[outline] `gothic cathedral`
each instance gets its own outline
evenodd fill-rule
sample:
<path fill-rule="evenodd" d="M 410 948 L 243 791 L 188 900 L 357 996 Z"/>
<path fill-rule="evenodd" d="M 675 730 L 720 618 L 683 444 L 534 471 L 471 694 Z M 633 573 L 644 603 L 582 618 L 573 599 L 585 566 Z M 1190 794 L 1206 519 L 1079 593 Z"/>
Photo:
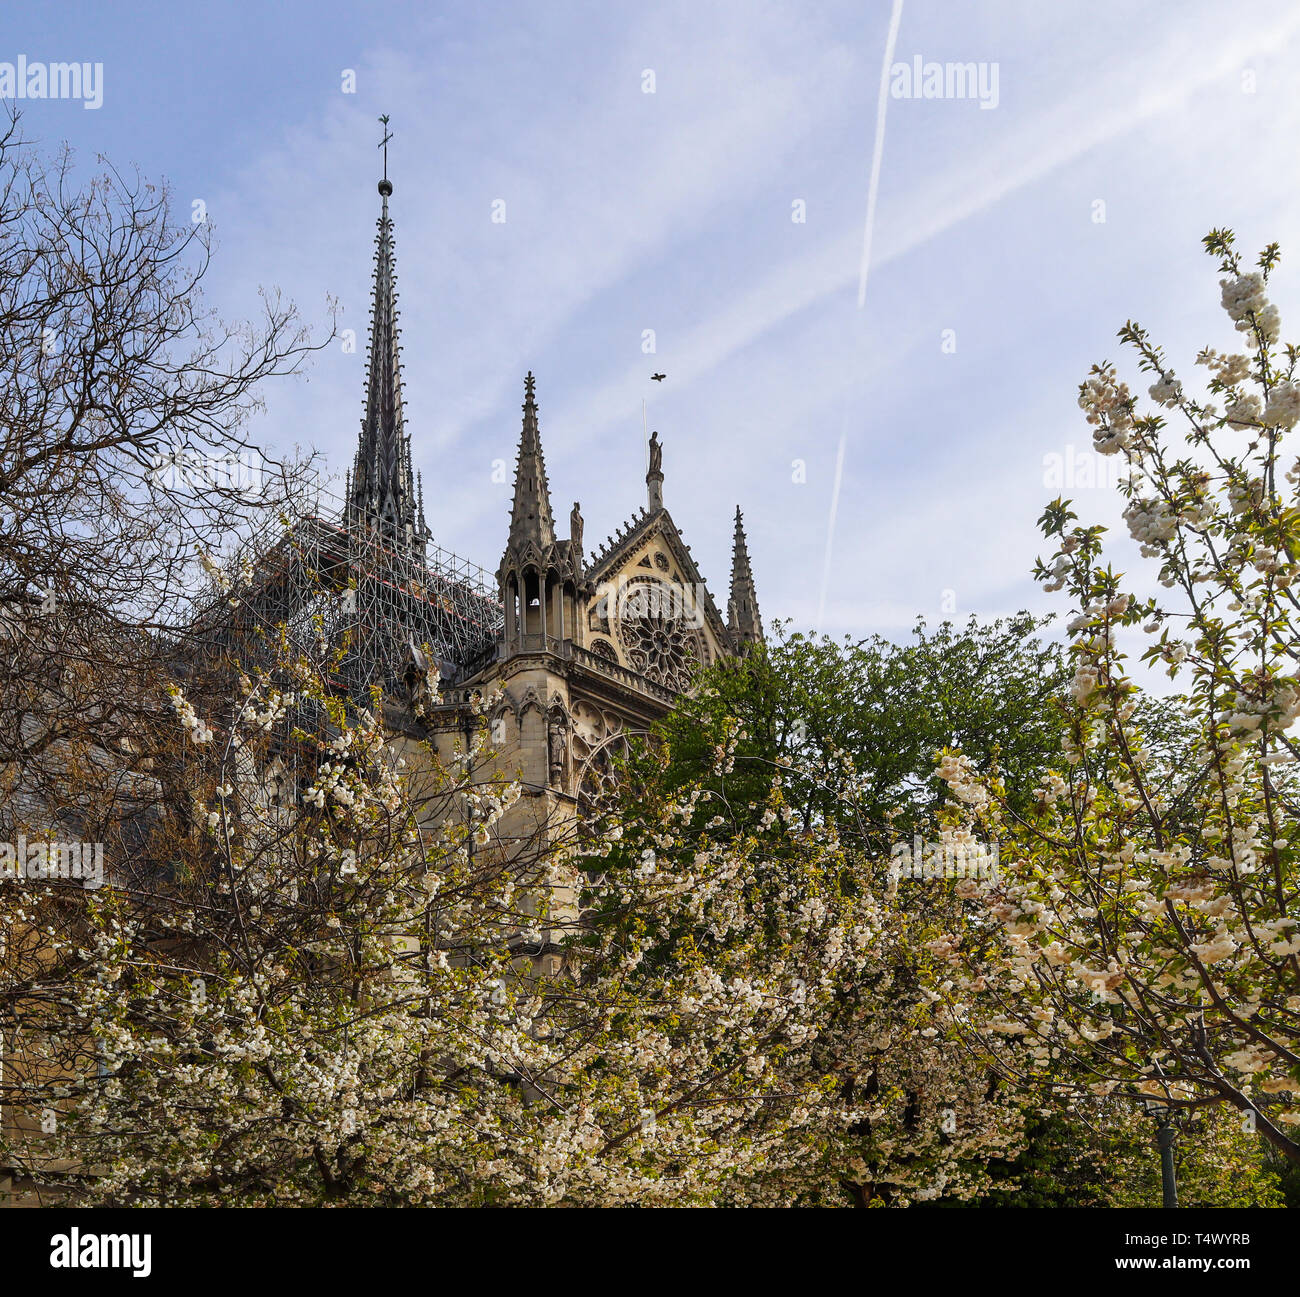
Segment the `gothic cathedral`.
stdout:
<path fill-rule="evenodd" d="M 577 502 L 571 507 L 568 538 L 558 537 L 543 454 L 534 375 L 526 378 L 508 536 L 496 574 L 497 596 L 490 633 L 458 652 L 406 634 L 407 686 L 387 716 L 393 729 L 431 740 L 442 757 L 465 751 L 471 704 L 492 699 L 488 717 L 498 767 L 518 778 L 543 823 L 578 815 L 586 782 L 600 777 L 614 750 L 668 712 L 697 669 L 762 640 L 762 629 L 740 510 L 736 509 L 730 595 L 724 620 L 664 502 L 662 452 L 656 433 L 650 441 L 646 504 L 603 547 L 590 555 L 584 550 L 582 513 Z M 413 472 L 410 439 L 403 427 L 392 221 L 387 206 L 394 187 L 384 175 L 379 223 L 365 409 L 356 457 L 346 485 L 346 531 L 376 538 L 405 570 L 427 571 L 427 586 L 434 582 L 420 480 Z M 434 664 L 439 688 L 417 697 Z"/>

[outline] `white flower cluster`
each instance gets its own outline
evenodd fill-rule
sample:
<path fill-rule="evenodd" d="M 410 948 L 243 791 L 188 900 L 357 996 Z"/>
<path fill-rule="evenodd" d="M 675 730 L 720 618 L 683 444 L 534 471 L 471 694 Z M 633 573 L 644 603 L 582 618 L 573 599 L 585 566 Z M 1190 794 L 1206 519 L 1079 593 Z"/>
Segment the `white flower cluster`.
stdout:
<path fill-rule="evenodd" d="M 1072 634 L 1076 634 L 1093 625 L 1102 618 L 1119 618 L 1124 616 L 1132 602 L 1132 596 L 1128 594 L 1120 594 L 1108 601 L 1098 599 L 1091 602 L 1067 624 L 1067 630 Z"/>
<path fill-rule="evenodd" d="M 1037 794 L 1040 801 L 1049 805 L 1054 803 L 1069 792 L 1069 787 L 1065 780 L 1055 771 L 1048 771 L 1040 779 L 1040 786 Z"/>
<path fill-rule="evenodd" d="M 1266 546 L 1256 549 L 1251 561 L 1256 570 L 1262 574 L 1276 574 L 1282 571 L 1285 561 L 1278 551 Z"/>
<path fill-rule="evenodd" d="M 1258 272 L 1249 272 L 1232 279 L 1220 280 L 1222 304 L 1238 331 L 1249 332 L 1254 327 L 1264 340 L 1276 340 L 1280 327 L 1280 318 L 1277 308 L 1266 300 L 1263 275 Z"/>
<path fill-rule="evenodd" d="M 1269 949 L 1273 957 L 1282 958 L 1300 952 L 1300 933 L 1290 931 L 1300 923 L 1297 919 L 1287 916 L 1254 926 L 1256 934 L 1271 941 Z"/>
<path fill-rule="evenodd" d="M 1269 394 L 1268 401 L 1263 413 L 1263 422 L 1270 426 L 1292 429 L 1300 418 L 1300 385 L 1295 382 L 1283 382 L 1274 386 Z"/>
<path fill-rule="evenodd" d="M 1077 702 L 1084 703 L 1096 690 L 1099 680 L 1098 666 L 1091 663 L 1083 663 L 1076 670 L 1070 686 L 1070 692 Z"/>
<path fill-rule="evenodd" d="M 1186 659 L 1187 649 L 1185 645 L 1177 641 L 1171 640 L 1161 646 L 1161 658 L 1173 666 L 1178 666 Z"/>
<path fill-rule="evenodd" d="M 1205 365 L 1212 370 L 1215 378 L 1226 385 L 1236 385 L 1248 376 L 1251 362 L 1247 356 L 1240 354 L 1223 355 L 1211 348 L 1206 348 L 1197 356 L 1197 363 Z"/>
<path fill-rule="evenodd" d="M 1227 486 L 1228 503 L 1234 515 L 1239 515 L 1251 508 L 1258 507 L 1264 496 L 1265 485 L 1262 479 L 1252 479 L 1247 481 L 1233 480 Z"/>
<path fill-rule="evenodd" d="M 1169 541 L 1176 532 L 1178 516 L 1164 500 L 1136 497 L 1126 507 L 1123 514 L 1131 535 L 1141 546 L 1141 553 L 1147 557 L 1159 556 L 1161 546 Z"/>
<path fill-rule="evenodd" d="M 1190 949 L 1204 965 L 1214 963 L 1230 957 L 1237 951 L 1238 943 L 1226 929 L 1220 929 L 1209 941 L 1191 944 Z"/>
<path fill-rule="evenodd" d="M 265 711 L 261 711 L 252 706 L 244 716 L 244 721 L 254 729 L 265 732 L 270 730 L 274 724 L 284 716 L 288 708 L 296 702 L 296 693 L 273 694 L 269 697 Z"/>
<path fill-rule="evenodd" d="M 1177 405 L 1182 395 L 1182 385 L 1174 376 L 1172 372 L 1162 373 L 1158 382 L 1149 387 L 1149 395 L 1157 404 L 1167 407 L 1173 407 Z"/>
<path fill-rule="evenodd" d="M 305 804 L 315 806 L 319 809 L 324 809 L 327 799 L 347 808 L 357 804 L 356 792 L 343 780 L 350 774 L 347 768 L 327 761 L 320 765 L 318 780 L 304 794 L 303 800 Z"/>
<path fill-rule="evenodd" d="M 232 587 L 231 580 L 210 555 L 204 551 L 199 550 L 198 557 L 201 564 L 222 593 L 229 593 Z"/>
<path fill-rule="evenodd" d="M 1062 553 L 1056 559 L 1051 569 L 1051 580 L 1044 583 L 1044 589 L 1049 592 L 1055 592 L 1064 588 L 1070 572 L 1070 559 Z"/>
<path fill-rule="evenodd" d="M 1262 418 L 1263 406 L 1259 396 L 1253 393 L 1248 393 L 1229 403 L 1224 413 L 1228 424 L 1233 427 L 1246 427 L 1258 425 Z"/>
<path fill-rule="evenodd" d="M 1088 423 L 1094 426 L 1094 445 L 1098 452 L 1104 455 L 1114 454 L 1128 446 L 1133 425 L 1131 394 L 1126 384 L 1118 381 L 1114 365 L 1103 369 L 1099 365 L 1082 385 L 1078 402 L 1080 408 L 1085 411 Z"/>
<path fill-rule="evenodd" d="M 1103 658 L 1114 645 L 1113 631 L 1108 627 L 1098 627 L 1095 633 L 1077 641 L 1074 646 L 1080 653 L 1080 660 L 1070 686 L 1070 691 L 1077 703 L 1086 704 L 1106 677 Z M 1103 617 L 1122 616 L 1131 602 L 1131 596 L 1124 593 L 1107 602 L 1095 601 L 1069 624 L 1069 629 L 1076 633 L 1096 624 Z"/>
<path fill-rule="evenodd" d="M 172 703 L 184 728 L 196 744 L 202 744 L 213 740 L 213 731 L 197 715 L 192 705 L 187 701 L 179 688 L 173 687 L 170 691 Z"/>
<path fill-rule="evenodd" d="M 964 755 L 944 755 L 941 759 L 936 775 L 948 784 L 951 793 L 960 801 L 976 808 L 988 802 L 989 796 L 987 791 L 978 780 L 978 776 L 969 759 Z"/>
<path fill-rule="evenodd" d="M 1236 692 L 1228 709 L 1217 718 L 1238 733 L 1283 732 L 1291 726 L 1300 714 L 1300 681 L 1295 677 L 1273 677 L 1263 673 L 1255 673 L 1248 688 Z"/>
<path fill-rule="evenodd" d="M 1275 1053 L 1256 1044 L 1251 1044 L 1225 1055 L 1223 1061 L 1227 1067 L 1241 1074 L 1252 1075 L 1267 1068 L 1277 1057 Z"/>
<path fill-rule="evenodd" d="M 1114 994 L 1115 989 L 1125 981 L 1125 974 L 1112 956 L 1105 969 L 1095 969 L 1078 962 L 1071 968 L 1081 982 L 1098 1003 L 1116 1003 L 1119 997 Z"/>

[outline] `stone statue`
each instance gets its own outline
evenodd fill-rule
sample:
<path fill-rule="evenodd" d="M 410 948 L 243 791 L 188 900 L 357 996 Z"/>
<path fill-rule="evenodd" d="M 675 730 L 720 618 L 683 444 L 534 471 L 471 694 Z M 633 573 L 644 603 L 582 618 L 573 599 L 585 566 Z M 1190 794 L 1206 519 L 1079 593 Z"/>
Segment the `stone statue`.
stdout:
<path fill-rule="evenodd" d="M 651 435 L 649 445 L 650 461 L 649 474 L 662 473 L 662 447 L 658 439 L 658 434 L 655 430 Z"/>
<path fill-rule="evenodd" d="M 563 782 L 564 770 L 567 751 L 567 742 L 564 721 L 557 717 L 552 720 L 549 738 L 549 771 L 550 781 L 553 786 L 561 786 Z"/>
<path fill-rule="evenodd" d="M 431 695 L 429 662 L 425 653 L 415 642 L 413 636 L 409 636 L 408 641 L 405 667 L 402 678 L 407 700 L 413 706 L 428 703 Z"/>
<path fill-rule="evenodd" d="M 575 501 L 570 516 L 570 539 L 572 552 L 576 555 L 580 555 L 582 551 L 583 531 L 584 524 L 579 503 Z"/>

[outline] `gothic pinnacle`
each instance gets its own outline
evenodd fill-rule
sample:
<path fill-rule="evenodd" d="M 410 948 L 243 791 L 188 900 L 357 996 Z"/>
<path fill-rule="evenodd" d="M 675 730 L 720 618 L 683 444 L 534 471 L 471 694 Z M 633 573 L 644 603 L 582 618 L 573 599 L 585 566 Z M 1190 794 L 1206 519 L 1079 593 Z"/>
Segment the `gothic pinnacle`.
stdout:
<path fill-rule="evenodd" d="M 728 608 L 728 630 L 737 651 L 742 651 L 744 646 L 764 640 L 741 510 L 737 505 L 735 517 L 730 597 Z"/>
<path fill-rule="evenodd" d="M 543 549 L 555 542 L 554 523 L 549 496 L 549 488 L 540 438 L 535 393 L 535 378 L 530 370 L 525 379 L 525 401 L 522 408 L 524 417 L 518 452 L 509 542 L 513 545 L 531 541 Z"/>

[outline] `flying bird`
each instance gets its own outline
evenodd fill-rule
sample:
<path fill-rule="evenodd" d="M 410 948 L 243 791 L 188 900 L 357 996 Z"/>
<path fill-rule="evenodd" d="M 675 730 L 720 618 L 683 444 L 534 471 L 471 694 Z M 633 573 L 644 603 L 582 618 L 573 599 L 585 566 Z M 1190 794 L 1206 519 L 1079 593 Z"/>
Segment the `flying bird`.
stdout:
<path fill-rule="evenodd" d="M 656 373 L 651 375 L 651 380 L 659 382 L 663 381 L 666 377 L 666 374 L 662 373 Z"/>

